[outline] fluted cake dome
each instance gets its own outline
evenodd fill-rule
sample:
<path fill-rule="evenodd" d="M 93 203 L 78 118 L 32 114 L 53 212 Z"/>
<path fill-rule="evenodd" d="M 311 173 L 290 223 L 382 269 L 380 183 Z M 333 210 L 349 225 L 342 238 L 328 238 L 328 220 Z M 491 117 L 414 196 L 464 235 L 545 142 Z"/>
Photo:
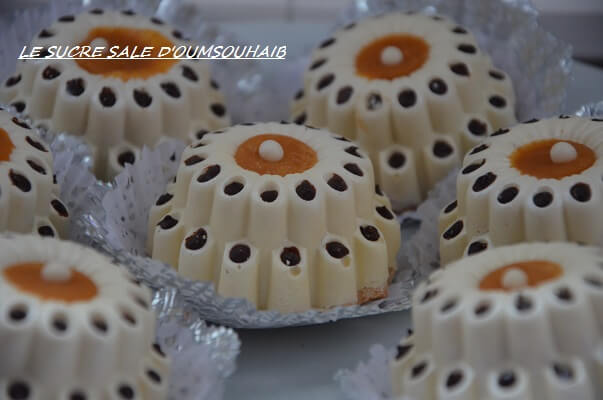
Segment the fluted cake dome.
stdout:
<path fill-rule="evenodd" d="M 10 400 L 34 399 L 42 400 L 104 399 L 121 400 L 158 400 L 167 398 L 169 361 L 157 346 L 153 346 L 155 335 L 155 315 L 150 306 L 151 292 L 137 283 L 125 271 L 91 249 L 69 242 L 31 236 L 16 236 L 11 238 L 0 238 L 0 331 L 2 355 L 0 359 L 0 398 Z"/>
<path fill-rule="evenodd" d="M 525 241 L 570 241 L 588 244 L 597 244 L 603 236 L 603 206 L 601 181 L 603 174 L 603 121 L 588 118 L 561 116 L 544 120 L 531 120 L 513 127 L 498 130 L 467 154 L 457 180 L 457 200 L 442 209 L 439 220 L 441 262 L 445 264 L 464 255 L 474 254 L 491 246 L 497 246 Z"/>
<path fill-rule="evenodd" d="M 497 248 L 458 261 L 432 274 L 429 279 L 418 287 L 413 297 L 413 314 L 414 334 L 402 340 L 395 359 L 391 364 L 394 392 L 398 395 L 404 394 L 417 399 L 451 400 L 504 399 L 556 400 L 569 399 L 592 400 L 601 398 L 603 365 L 603 260 L 600 249 L 559 242 L 519 244 Z"/>
<path fill-rule="evenodd" d="M 446 17 L 394 12 L 348 25 L 320 44 L 311 57 L 310 65 L 304 76 L 304 88 L 296 94 L 292 109 L 293 121 L 323 127 L 357 141 L 369 154 L 375 167 L 376 180 L 391 200 L 395 210 L 400 211 L 417 206 L 430 188 L 460 162 L 465 151 L 479 142 L 490 131 L 514 123 L 514 93 L 510 78 L 492 65 L 489 56 L 480 51 L 472 34 Z"/>
<path fill-rule="evenodd" d="M 180 32 L 158 19 L 139 16 L 130 11 L 120 12 L 98 9 L 75 16 L 67 15 L 39 33 L 32 41 L 30 47 L 41 46 L 40 58 L 19 61 L 16 73 L 0 85 L 0 100 L 11 104 L 19 111 L 32 118 L 37 125 L 45 126 L 57 132 L 65 131 L 77 135 L 82 135 L 92 147 L 97 175 L 109 179 L 122 169 L 124 164 L 136 161 L 142 145 L 153 146 L 164 136 L 194 141 L 196 133 L 227 126 L 230 122 L 216 81 L 211 80 L 208 65 L 205 61 L 180 59 L 45 59 L 49 46 L 102 46 L 106 48 L 104 56 L 111 56 L 108 49 L 118 45 L 120 51 L 128 45 L 131 52 L 135 45 L 140 53 L 145 46 L 153 46 L 152 55 L 157 57 L 160 47 L 185 46 L 191 45 Z"/>
<path fill-rule="evenodd" d="M 150 211 L 148 245 L 152 256 L 170 264 L 186 277 L 203 281 L 213 281 L 219 294 L 229 297 L 245 297 L 261 309 L 275 309 L 286 312 L 359 303 L 386 296 L 389 275 L 395 268 L 400 239 L 399 226 L 391 211 L 389 202 L 375 186 L 371 161 L 354 143 L 316 128 L 283 123 L 260 123 L 242 125 L 210 133 L 184 151 L 175 183 L 171 184 Z"/>
<path fill-rule="evenodd" d="M 43 142 L 37 133 L 27 123 L 0 109 L 0 231 L 11 231 L 21 233 L 37 233 L 43 236 L 67 236 L 69 217 L 68 209 L 59 199 L 59 189 L 54 178 L 53 169 L 53 158 L 49 149 Z"/>

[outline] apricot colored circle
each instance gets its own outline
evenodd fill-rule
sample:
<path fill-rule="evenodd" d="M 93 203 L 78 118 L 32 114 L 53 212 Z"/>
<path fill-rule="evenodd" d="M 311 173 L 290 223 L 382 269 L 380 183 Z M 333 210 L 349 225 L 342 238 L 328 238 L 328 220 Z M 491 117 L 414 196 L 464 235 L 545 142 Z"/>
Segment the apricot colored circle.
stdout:
<path fill-rule="evenodd" d="M 556 279 L 562 275 L 563 271 L 560 265 L 556 263 L 544 260 L 532 260 L 510 264 L 496 269 L 487 274 L 479 283 L 479 290 L 492 290 L 513 291 L 503 285 L 503 278 L 508 270 L 514 269 L 522 271 L 527 276 L 527 287 L 535 287 L 548 281 Z"/>
<path fill-rule="evenodd" d="M 379 79 L 392 80 L 400 77 L 407 76 L 422 67 L 429 57 L 430 46 L 420 37 L 408 34 L 393 34 L 379 38 L 364 46 L 356 56 L 355 63 L 357 75 L 363 76 L 368 79 Z M 391 48 L 398 48 L 402 54 L 402 60 L 398 63 L 384 63 L 382 55 L 384 51 L 393 49 Z"/>
<path fill-rule="evenodd" d="M 45 264 L 36 262 L 31 263 L 22 263 L 9 266 L 2 271 L 5 280 L 16 288 L 21 291 L 37 297 L 42 300 L 47 301 L 62 301 L 68 303 L 89 301 L 96 297 L 98 292 L 96 284 L 88 277 L 82 273 L 72 268 L 70 280 L 62 281 L 53 281 L 42 278 L 42 270 Z"/>
<path fill-rule="evenodd" d="M 93 41 L 99 42 L 103 41 L 107 43 L 105 47 L 105 56 L 109 56 L 108 49 L 117 45 L 117 55 L 127 47 L 131 53 L 136 45 L 138 55 L 146 47 L 153 47 L 150 57 L 158 57 L 161 47 L 171 47 L 175 44 L 159 32 L 151 29 L 128 28 L 122 27 L 99 26 L 89 30 L 87 37 L 78 45 L 83 46 L 90 46 Z M 116 78 L 126 81 L 133 79 L 145 79 L 158 74 L 166 73 L 179 60 L 171 59 L 151 59 L 147 58 L 135 59 L 120 58 L 108 59 L 102 59 L 90 57 L 76 58 L 77 65 L 92 74 Z M 161 56 L 170 57 L 172 53 Z"/>
<path fill-rule="evenodd" d="M 589 168 L 595 163 L 597 156 L 591 148 L 583 144 L 569 140 L 548 139 L 531 142 L 518 148 L 510 155 L 511 166 L 516 169 L 523 175 L 529 175 L 541 179 L 559 179 L 580 173 Z M 571 144 L 577 152 L 577 156 L 574 160 L 567 162 L 554 162 L 550 155 L 552 146 L 560 142 L 565 142 Z"/>
<path fill-rule="evenodd" d="M 238 146 L 235 155 L 235 159 L 238 165 L 245 169 L 253 171 L 261 175 L 268 174 L 284 176 L 290 174 L 301 173 L 313 167 L 318 161 L 316 151 L 302 141 L 285 135 L 275 134 L 263 134 L 249 138 Z M 283 150 L 283 157 L 277 161 L 269 161 L 261 156 L 259 150 L 261 144 L 268 140 L 272 140 L 278 143 Z"/>

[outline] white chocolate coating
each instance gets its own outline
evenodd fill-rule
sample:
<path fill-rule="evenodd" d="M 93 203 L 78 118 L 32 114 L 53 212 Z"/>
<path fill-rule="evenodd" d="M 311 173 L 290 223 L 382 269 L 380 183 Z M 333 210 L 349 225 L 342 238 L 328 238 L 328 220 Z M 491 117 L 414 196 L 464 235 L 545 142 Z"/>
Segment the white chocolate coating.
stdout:
<path fill-rule="evenodd" d="M 24 386 L 30 394 L 26 399 L 47 400 L 69 400 L 75 392 L 84 395 L 86 399 L 116 399 L 160 400 L 167 399 L 169 371 L 169 360 L 151 347 L 155 337 L 155 315 L 150 307 L 151 295 L 149 290 L 137 284 L 125 270 L 112 264 L 108 258 L 88 248 L 72 243 L 54 239 L 20 235 L 10 238 L 0 238 L 0 252 L 3 256 L 0 262 L 0 340 L 0 398 L 10 400 L 23 397 L 11 397 L 10 392 L 23 393 Z M 93 282 L 98 292 L 92 299 L 69 302 L 41 298 L 16 286 L 3 272 L 8 267 L 29 262 L 47 264 L 43 270 L 45 275 L 49 266 L 56 272 L 68 266 L 69 270 L 79 272 Z M 133 397 L 123 397 L 119 391 L 133 393 Z M 62 325 L 55 324 L 59 319 Z"/>
<path fill-rule="evenodd" d="M 23 113 L 34 120 L 36 125 L 44 126 L 58 132 L 64 131 L 83 137 L 95 150 L 95 174 L 104 179 L 110 179 L 124 168 L 126 162 L 121 154 L 148 146 L 154 146 L 163 135 L 189 141 L 199 132 L 221 128 L 230 124 L 223 97 L 215 81 L 211 80 L 208 63 L 197 60 L 177 60 L 166 73 L 157 73 L 151 77 L 131 79 L 125 82 L 119 79 L 91 73 L 79 66 L 75 60 L 40 58 L 19 62 L 13 79 L 0 84 L 0 102 L 13 104 L 21 103 Z M 180 32 L 156 19 L 113 11 L 105 10 L 100 14 L 86 12 L 75 16 L 73 21 L 57 21 L 32 41 L 31 46 L 76 46 L 86 38 L 91 29 L 98 27 L 121 27 L 153 30 L 162 34 L 176 46 L 188 46 L 193 44 L 183 39 Z M 81 94 L 73 95 L 66 90 L 67 82 L 74 79 L 83 79 L 84 89 Z M 110 90 L 116 98 L 113 105 L 103 104 L 100 99 L 102 90 Z M 150 103 L 136 101 L 134 91 L 147 94 Z M 48 66 L 58 71 L 59 75 L 51 78 L 45 77 L 44 72 Z M 162 84 L 174 84 L 177 94 L 169 94 Z M 101 45 L 107 41 L 97 37 L 92 45 Z"/>
<path fill-rule="evenodd" d="M 602 362 L 599 353 L 603 347 L 603 272 L 600 267 L 603 260 L 600 250 L 567 243 L 531 243 L 496 248 L 458 261 L 435 273 L 417 288 L 413 296 L 413 314 L 414 334 L 401 341 L 396 358 L 391 364 L 394 395 L 424 395 L 416 398 L 433 400 L 524 399 L 536 400 L 567 399 L 596 400 L 603 394 L 603 386 L 600 376 Z M 562 275 L 534 286 L 508 291 L 478 289 L 480 281 L 493 270 L 512 264 L 535 260 L 553 262 L 561 267 Z"/>
<path fill-rule="evenodd" d="M 390 199 L 395 210 L 400 211 L 417 206 L 434 184 L 460 163 L 465 152 L 483 139 L 488 132 L 515 123 L 514 108 L 515 99 L 511 81 L 507 75 L 493 67 L 490 57 L 479 50 L 474 36 L 447 18 L 394 12 L 358 22 L 340 30 L 318 47 L 312 55 L 309 69 L 305 73 L 303 90 L 299 91 L 291 107 L 292 119 L 296 122 L 327 128 L 331 131 L 357 141 L 363 149 L 369 153 L 375 167 L 376 179 Z M 428 57 L 423 65 L 408 75 L 390 79 L 370 79 L 357 73 L 356 57 L 364 47 L 377 39 L 398 34 L 415 36 L 424 40 L 429 47 Z M 385 46 L 379 55 L 382 65 L 391 66 L 407 59 L 397 46 Z M 402 145 L 412 156 L 407 155 L 405 164 L 388 164 L 392 152 Z M 437 78 L 444 83 L 445 91 L 438 93 L 430 87 Z M 444 152 L 439 142 L 443 140 L 449 145 Z"/>
<path fill-rule="evenodd" d="M 389 270 L 395 268 L 400 241 L 399 225 L 391 212 L 388 198 L 376 193 L 371 160 L 351 142 L 332 136 L 329 132 L 304 126 L 275 123 L 260 123 L 247 126 L 241 125 L 205 135 L 201 141 L 185 149 L 176 180 L 157 201 L 150 211 L 148 249 L 153 257 L 170 264 L 186 277 L 213 282 L 221 296 L 246 297 L 259 308 L 291 312 L 363 302 L 386 295 Z M 305 171 L 284 175 L 260 174 L 240 166 L 234 157 L 240 144 L 255 136 L 267 133 L 283 135 L 299 140 L 315 152 L 318 162 Z M 342 246 L 349 252 L 341 258 L 334 257 L 326 249 L 332 241 Z M 248 256 L 241 261 L 232 260 L 231 251 L 236 245 L 248 248 Z M 327 182 L 337 175 L 344 183 L 346 188 L 337 190 Z M 302 197 L 300 187 L 306 180 L 314 191 L 312 196 Z M 209 171 L 215 171 L 211 179 L 202 179 Z M 285 255 L 297 254 L 295 263 Z M 269 200 L 264 199 L 264 193 L 276 195 Z"/>
<path fill-rule="evenodd" d="M 0 161 L 0 231 L 11 231 L 19 233 L 37 233 L 44 236 L 55 236 L 66 237 L 68 233 L 69 212 L 64 204 L 58 199 L 59 193 L 59 187 L 54 181 L 52 153 L 35 131 L 22 121 L 5 111 L 0 110 L 0 128 L 6 132 L 14 146 L 8 161 Z M 20 180 L 21 186 L 17 185 Z"/>
<path fill-rule="evenodd" d="M 525 241 L 570 241 L 587 244 L 596 244 L 603 236 L 603 188 L 601 184 L 603 173 L 603 122 L 586 118 L 562 116 L 538 121 L 531 121 L 495 132 L 466 155 L 457 180 L 457 207 L 447 213 L 441 212 L 439 221 L 441 263 L 444 265 L 466 254 L 469 247 L 480 237 L 493 247 Z M 593 165 L 579 173 L 556 179 L 542 179 L 522 173 L 510 164 L 509 158 L 515 149 L 533 142 L 552 139 L 572 141 L 589 147 L 594 153 L 596 159 Z M 570 162 L 576 150 L 570 143 L 558 142 L 552 146 L 550 153 L 551 161 L 557 163 L 553 157 L 554 152 L 561 165 Z M 536 196 L 542 193 L 551 194 L 550 203 L 543 206 L 536 205 Z M 474 184 L 489 175 L 495 179 L 481 190 L 474 189 Z M 516 193 L 509 201 L 498 200 L 502 192 L 515 187 Z M 462 228 L 455 230 L 450 228 L 462 220 Z M 448 231 L 448 239 L 443 235 Z"/>

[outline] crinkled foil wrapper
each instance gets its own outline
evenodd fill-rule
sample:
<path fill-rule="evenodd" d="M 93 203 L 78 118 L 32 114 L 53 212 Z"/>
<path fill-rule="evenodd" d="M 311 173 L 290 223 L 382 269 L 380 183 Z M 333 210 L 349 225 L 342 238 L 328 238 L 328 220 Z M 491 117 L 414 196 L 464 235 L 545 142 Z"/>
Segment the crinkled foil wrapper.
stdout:
<path fill-rule="evenodd" d="M 412 216 L 412 217 L 421 219 L 420 227 L 410 240 L 403 244 L 403 250 L 407 257 L 408 263 L 415 272 L 415 278 L 419 280 L 426 276 L 434 270 L 440 267 L 439 258 L 439 244 L 438 217 L 441 210 L 444 206 L 455 200 L 456 196 L 456 179 L 457 171 L 453 171 L 450 175 L 436 185 L 433 190 L 429 193 L 428 197 L 418 208 Z M 587 104 L 576 111 L 575 115 L 583 117 L 594 118 L 603 118 L 603 101 L 595 103 Z M 600 238 L 599 244 L 603 246 L 603 238 Z"/>

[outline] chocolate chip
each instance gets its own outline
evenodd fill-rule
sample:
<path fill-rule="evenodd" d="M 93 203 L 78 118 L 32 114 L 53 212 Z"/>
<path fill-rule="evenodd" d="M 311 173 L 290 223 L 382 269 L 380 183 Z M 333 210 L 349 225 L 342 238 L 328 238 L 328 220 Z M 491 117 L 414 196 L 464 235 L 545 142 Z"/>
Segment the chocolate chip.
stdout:
<path fill-rule="evenodd" d="M 509 187 L 500 192 L 497 197 L 497 201 L 501 204 L 506 204 L 512 201 L 518 195 L 519 191 L 519 189 L 515 187 Z"/>
<path fill-rule="evenodd" d="M 467 253 L 468 255 L 472 255 L 483 251 L 487 249 L 489 247 L 488 246 L 487 242 L 483 241 L 477 241 L 473 242 L 469 245 Z"/>
<path fill-rule="evenodd" d="M 135 101 L 140 107 L 145 108 L 151 105 L 152 101 L 152 97 L 143 89 L 135 89 L 133 92 L 133 97 Z"/>
<path fill-rule="evenodd" d="M 497 177 L 498 176 L 491 172 L 487 172 L 486 174 L 482 175 L 476 179 L 471 189 L 475 192 L 479 192 L 484 190 L 491 185 L 495 181 Z"/>
<path fill-rule="evenodd" d="M 506 128 L 501 128 L 494 132 L 490 135 L 492 137 L 502 135 L 507 133 L 510 132 L 510 129 Z"/>
<path fill-rule="evenodd" d="M 362 170 L 357 164 L 353 163 L 347 163 L 344 165 L 344 169 L 345 169 L 352 174 L 358 176 L 363 176 L 364 174 Z"/>
<path fill-rule="evenodd" d="M 405 108 L 407 108 L 411 107 L 416 104 L 417 97 L 415 91 L 411 89 L 405 89 L 398 94 L 398 101 L 401 106 Z"/>
<path fill-rule="evenodd" d="M 42 49 L 34 58 L 45 58 L 50 56 L 51 55 L 48 49 L 46 48 Z"/>
<path fill-rule="evenodd" d="M 356 25 L 357 24 L 353 22 L 343 27 L 343 30 L 349 30 L 355 27 Z"/>
<path fill-rule="evenodd" d="M 467 32 L 467 30 L 462 27 L 458 26 L 451 31 L 458 34 L 466 34 Z"/>
<path fill-rule="evenodd" d="M 199 140 L 201 140 L 209 131 L 204 129 L 200 129 L 200 130 L 196 132 L 195 137 Z"/>
<path fill-rule="evenodd" d="M 292 267 L 298 265 L 301 261 L 301 256 L 298 248 L 292 246 L 290 247 L 285 247 L 280 254 L 280 258 L 283 264 Z"/>
<path fill-rule="evenodd" d="M 442 140 L 437 140 L 434 144 L 433 149 L 433 153 L 436 157 L 441 158 L 445 158 L 449 156 L 453 153 L 453 149 L 451 145 L 447 142 Z"/>
<path fill-rule="evenodd" d="M 205 246 L 207 241 L 208 235 L 205 229 L 200 228 L 194 232 L 189 236 L 185 240 L 185 247 L 190 250 L 198 250 Z"/>
<path fill-rule="evenodd" d="M 33 160 L 27 160 L 28 165 L 35 171 L 43 175 L 46 175 L 46 171 L 43 167 Z"/>
<path fill-rule="evenodd" d="M 135 12 L 133 10 L 129 9 L 125 10 L 124 11 L 123 9 L 122 14 L 127 16 L 131 16 L 135 15 Z"/>
<path fill-rule="evenodd" d="M 445 82 L 442 79 L 438 78 L 433 78 L 429 83 L 429 87 L 432 92 L 436 94 L 441 95 L 445 94 L 447 91 L 447 86 Z"/>
<path fill-rule="evenodd" d="M 366 102 L 366 107 L 369 111 L 373 111 L 379 109 L 382 105 L 383 101 L 381 95 L 376 93 L 372 93 L 367 97 Z"/>
<path fill-rule="evenodd" d="M 413 345 L 411 344 L 406 344 L 404 345 L 398 345 L 396 349 L 396 360 L 399 360 L 405 356 L 413 347 Z"/>
<path fill-rule="evenodd" d="M 197 155 L 194 155 L 184 160 L 184 164 L 187 166 L 190 166 L 201 162 L 205 160 L 206 159 Z"/>
<path fill-rule="evenodd" d="M 128 150 L 120 154 L 119 155 L 117 160 L 119 165 L 125 168 L 125 164 L 134 164 L 135 160 L 135 154 L 131 151 Z"/>
<path fill-rule="evenodd" d="M 224 193 L 230 196 L 232 196 L 240 192 L 244 188 L 244 184 L 240 182 L 234 181 L 225 186 L 224 189 Z"/>
<path fill-rule="evenodd" d="M 65 320 L 61 318 L 56 318 L 58 319 L 54 319 L 52 323 L 53 328 L 58 332 L 62 333 L 66 331 L 67 329 L 67 324 Z"/>
<path fill-rule="evenodd" d="M 470 74 L 469 70 L 466 64 L 462 63 L 457 63 L 450 65 L 450 67 L 451 71 L 458 75 L 463 76 L 469 76 Z"/>
<path fill-rule="evenodd" d="M 505 371 L 501 373 L 500 372 L 498 379 L 498 384 L 499 386 L 507 388 L 513 386 L 516 382 L 516 377 L 514 372 L 512 371 Z"/>
<path fill-rule="evenodd" d="M 150 380 L 157 384 L 160 384 L 161 382 L 161 378 L 159 374 L 155 371 L 151 369 L 149 369 L 145 371 Z"/>
<path fill-rule="evenodd" d="M 335 38 L 328 38 L 319 45 L 319 48 L 325 48 L 331 45 L 335 42 Z"/>
<path fill-rule="evenodd" d="M 213 165 L 206 167 L 203 173 L 197 178 L 197 182 L 203 183 L 209 181 L 214 178 L 220 173 L 221 169 L 222 168 L 218 165 Z"/>
<path fill-rule="evenodd" d="M 223 117 L 226 113 L 226 109 L 224 105 L 220 103 L 212 103 L 210 107 L 211 111 L 217 116 L 219 117 Z"/>
<path fill-rule="evenodd" d="M 460 383 L 463 379 L 464 376 L 462 371 L 460 370 L 455 370 L 451 372 L 450 373 L 446 379 L 446 380 L 445 384 L 447 388 L 451 389 L 456 386 L 460 384 Z"/>
<path fill-rule="evenodd" d="M 62 16 L 59 18 L 58 19 L 59 22 L 73 22 L 75 20 L 75 16 L 71 15 L 64 15 L 66 16 Z"/>
<path fill-rule="evenodd" d="M 330 256 L 337 259 L 341 259 L 348 255 L 349 251 L 347 247 L 343 244 L 337 241 L 332 241 L 327 243 L 325 247 L 327 251 Z"/>
<path fill-rule="evenodd" d="M 158 25 L 162 25 L 165 23 L 160 19 L 155 17 L 151 17 L 150 20 L 153 23 Z"/>
<path fill-rule="evenodd" d="M 309 70 L 314 70 L 320 67 L 325 64 L 327 60 L 323 58 L 317 60 L 310 65 Z"/>
<path fill-rule="evenodd" d="M 449 240 L 459 235 L 463 229 L 464 225 L 463 221 L 462 220 L 458 220 L 446 230 L 443 234 L 443 238 L 447 240 Z"/>
<path fill-rule="evenodd" d="M 26 104 L 22 101 L 18 101 L 11 103 L 11 106 L 19 113 L 23 112 L 26 106 Z"/>
<path fill-rule="evenodd" d="M 490 311 L 491 307 L 490 303 L 484 302 L 483 302 L 476 307 L 474 311 L 475 315 L 478 316 L 482 317 Z"/>
<path fill-rule="evenodd" d="M 564 363 L 554 363 L 552 367 L 553 370 L 555 374 L 559 379 L 568 381 L 574 379 L 574 372 L 573 368 L 569 365 Z"/>
<path fill-rule="evenodd" d="M 489 145 L 487 144 L 481 144 L 472 149 L 469 154 L 473 155 L 483 151 L 489 148 Z"/>
<path fill-rule="evenodd" d="M 316 190 L 314 186 L 307 180 L 303 180 L 300 184 L 296 186 L 296 192 L 299 197 L 304 200 L 309 201 L 313 200 L 314 199 L 316 194 Z"/>
<path fill-rule="evenodd" d="M 316 89 L 320 91 L 321 90 L 327 87 L 333 82 L 335 78 L 334 74 L 330 73 L 325 75 L 318 81 L 316 85 Z"/>
<path fill-rule="evenodd" d="M 11 120 L 14 124 L 25 129 L 31 129 L 31 127 L 25 122 L 15 117 L 14 116 Z M 31 141 L 31 138 L 30 139 Z"/>
<path fill-rule="evenodd" d="M 277 199 L 278 195 L 278 191 L 276 190 L 266 190 L 261 193 L 260 196 L 262 200 L 269 203 L 273 202 Z"/>
<path fill-rule="evenodd" d="M 375 186 L 375 193 L 380 196 L 383 196 L 383 193 L 379 185 L 377 183 Z"/>
<path fill-rule="evenodd" d="M 158 343 L 154 343 L 152 346 L 156 353 L 160 356 L 164 358 L 166 357 L 166 355 L 163 351 Z"/>
<path fill-rule="evenodd" d="M 540 120 L 536 118 L 532 118 L 532 119 L 521 122 L 524 124 L 529 124 L 534 123 L 539 121 Z"/>
<path fill-rule="evenodd" d="M 127 400 L 131 400 L 135 398 L 135 393 L 134 389 L 130 386 L 126 384 L 123 384 L 119 386 L 118 391 L 120 397 Z"/>
<path fill-rule="evenodd" d="M 67 218 L 69 215 L 67 208 L 64 206 L 62 202 L 56 199 L 51 200 L 51 205 L 58 214 L 62 217 Z"/>
<path fill-rule="evenodd" d="M 336 99 L 336 103 L 339 105 L 346 103 L 351 97 L 353 93 L 353 88 L 350 86 L 345 86 L 338 90 Z"/>
<path fill-rule="evenodd" d="M 427 367 L 427 362 L 425 361 L 423 361 L 419 363 L 412 367 L 411 372 L 411 376 L 412 378 L 416 378 L 420 376 L 426 369 Z"/>
<path fill-rule="evenodd" d="M 452 299 L 448 301 L 440 308 L 440 312 L 442 313 L 446 313 L 453 309 L 457 304 L 459 302 L 455 299 Z"/>
<path fill-rule="evenodd" d="M 578 202 L 588 202 L 591 198 L 591 190 L 589 185 L 585 183 L 576 183 L 571 187 L 570 192 L 571 196 Z"/>
<path fill-rule="evenodd" d="M 180 90 L 177 85 L 171 82 L 165 82 L 160 84 L 161 87 L 165 93 L 169 96 L 173 98 L 179 98 L 181 95 Z"/>
<path fill-rule="evenodd" d="M 51 80 L 57 77 L 61 74 L 61 72 L 55 68 L 51 66 L 48 66 L 43 70 L 42 74 L 42 78 L 46 80 Z"/>
<path fill-rule="evenodd" d="M 99 15 L 104 13 L 104 10 L 97 8 L 90 10 L 91 15 L 92 14 Z"/>
<path fill-rule="evenodd" d="M 468 54 L 472 54 L 476 53 L 477 50 L 476 47 L 470 44 L 461 44 L 456 48 L 460 51 Z"/>
<path fill-rule="evenodd" d="M 487 160 L 483 159 L 482 160 L 471 164 L 462 169 L 461 173 L 465 175 L 469 174 L 475 171 L 484 165 L 486 161 Z"/>
<path fill-rule="evenodd" d="M 233 246 L 229 252 L 229 257 L 232 262 L 239 263 L 244 263 L 249 259 L 251 255 L 251 251 L 250 247 L 244 244 L 237 244 Z"/>
<path fill-rule="evenodd" d="M 78 390 L 78 391 L 71 392 L 69 395 L 69 400 L 87 400 L 87 398 L 84 392 Z"/>
<path fill-rule="evenodd" d="M 348 187 L 346 183 L 342 177 L 337 174 L 334 174 L 328 179 L 327 183 L 330 187 L 337 191 L 341 192 L 346 191 Z"/>
<path fill-rule="evenodd" d="M 603 122 L 603 118 L 591 118 L 591 121 L 596 122 Z"/>
<path fill-rule="evenodd" d="M 26 136 L 26 142 L 33 147 L 42 152 L 48 152 L 44 145 L 43 146 L 40 142 L 36 141 L 29 136 Z"/>
<path fill-rule="evenodd" d="M 182 75 L 186 78 L 191 81 L 198 81 L 198 77 L 194 70 L 188 66 L 184 65 L 183 67 L 182 65 Z"/>
<path fill-rule="evenodd" d="M 533 198 L 533 202 L 537 207 L 542 208 L 546 207 L 552 203 L 553 199 L 553 195 L 549 192 L 540 192 L 536 194 L 535 194 Z"/>
<path fill-rule="evenodd" d="M 566 302 L 570 302 L 573 301 L 573 295 L 570 289 L 566 287 L 564 287 L 556 290 L 555 295 L 561 300 Z"/>
<path fill-rule="evenodd" d="M 482 136 L 486 134 L 487 132 L 487 124 L 477 119 L 471 119 L 468 124 L 467 127 L 469 131 L 473 134 L 477 136 Z"/>
<path fill-rule="evenodd" d="M 506 106 L 506 100 L 502 97 L 498 95 L 494 95 L 489 98 L 489 103 L 493 106 L 497 108 L 502 108 Z"/>
<path fill-rule="evenodd" d="M 498 71 L 494 70 L 490 70 L 489 72 L 489 76 L 495 79 L 500 80 L 504 80 L 505 77 L 504 74 Z"/>
<path fill-rule="evenodd" d="M 17 322 L 24 320 L 27 316 L 27 310 L 23 307 L 18 306 L 13 308 L 12 308 L 9 313 L 9 317 L 12 321 Z"/>
<path fill-rule="evenodd" d="M 458 204 L 457 200 L 454 200 L 454 201 L 447 205 L 445 209 L 444 208 L 444 213 L 448 214 L 449 213 L 453 211 L 453 210 L 457 208 Z"/>
<path fill-rule="evenodd" d="M 173 228 L 174 226 L 178 224 L 178 220 L 169 215 L 167 215 L 163 217 L 163 218 L 157 225 L 163 229 L 166 230 Z"/>
<path fill-rule="evenodd" d="M 389 156 L 388 161 L 389 166 L 395 169 L 399 169 L 405 165 L 406 159 L 405 155 L 401 152 L 395 151 Z"/>
<path fill-rule="evenodd" d="M 378 241 L 380 237 L 380 236 L 379 232 L 377 228 L 371 225 L 365 225 L 360 227 L 360 231 L 364 238 L 370 241 Z"/>
<path fill-rule="evenodd" d="M 422 304 L 427 302 L 436 297 L 439 293 L 439 289 L 435 288 L 434 289 L 430 289 L 425 292 L 420 301 Z"/>
<path fill-rule="evenodd" d="M 100 93 L 99 94 L 99 100 L 101 104 L 105 107 L 112 107 L 116 102 L 116 97 L 114 92 L 111 88 L 107 87 L 103 87 Z"/>
<path fill-rule="evenodd" d="M 7 388 L 7 392 L 11 400 L 26 400 L 30 398 L 30 394 L 31 390 L 29 384 L 23 381 L 14 381 L 9 384 Z"/>
<path fill-rule="evenodd" d="M 298 124 L 299 125 L 303 125 L 305 122 L 307 118 L 307 116 L 305 112 L 304 112 L 294 119 L 294 123 Z"/>
<path fill-rule="evenodd" d="M 96 330 L 100 332 L 101 333 L 106 333 L 108 330 L 108 326 L 106 321 L 102 319 L 98 318 L 94 318 L 92 321 L 92 324 Z"/>
<path fill-rule="evenodd" d="M 213 89 L 217 90 L 221 87 L 220 86 L 215 80 L 211 79 L 210 80 L 210 85 Z"/>
<path fill-rule="evenodd" d="M 173 36 L 178 39 L 182 39 L 183 37 L 183 33 L 178 30 L 173 30 L 172 33 Z"/>
<path fill-rule="evenodd" d="M 561 114 L 560 116 L 559 114 L 559 119 L 569 119 L 570 117 L 571 116 Z"/>
<path fill-rule="evenodd" d="M 18 75 L 9 77 L 6 81 L 5 84 L 6 87 L 11 87 L 15 85 L 21 81 L 21 76 L 19 73 Z"/>
<path fill-rule="evenodd" d="M 304 95 L 304 90 L 302 89 L 300 89 L 295 93 L 294 98 L 296 100 L 297 100 L 301 99 Z"/>
<path fill-rule="evenodd" d="M 518 311 L 526 311 L 530 310 L 533 306 L 533 303 L 531 299 L 521 294 L 519 294 L 516 299 L 515 302 L 515 306 Z"/>
<path fill-rule="evenodd" d="M 170 157 L 170 161 L 173 162 L 176 160 L 176 155 L 174 151 Z"/>
<path fill-rule="evenodd" d="M 37 231 L 40 236 L 45 237 L 53 237 L 56 235 L 55 234 L 53 230 L 50 226 L 45 225 L 38 227 Z"/>
<path fill-rule="evenodd" d="M 31 185 L 30 181 L 23 175 L 11 169 L 9 172 L 9 176 L 11 180 L 12 184 L 19 188 L 22 192 L 28 192 L 30 191 L 32 186 Z"/>
<path fill-rule="evenodd" d="M 382 218 L 389 220 L 393 220 L 394 218 L 394 216 L 390 210 L 385 206 L 379 206 L 375 208 L 377 212 Z"/>
<path fill-rule="evenodd" d="M 363 157 L 358 151 L 358 147 L 356 146 L 349 146 L 351 147 L 347 147 L 344 151 L 349 154 L 350 154 L 359 158 L 363 158 Z"/>
<path fill-rule="evenodd" d="M 594 287 L 601 288 L 603 288 L 603 281 L 598 278 L 594 277 L 585 277 L 584 280 L 586 283 Z"/>
<path fill-rule="evenodd" d="M 84 92 L 85 88 L 84 80 L 81 78 L 75 78 L 77 79 L 73 79 L 66 81 L 66 90 L 70 95 L 75 96 L 79 96 Z"/>

